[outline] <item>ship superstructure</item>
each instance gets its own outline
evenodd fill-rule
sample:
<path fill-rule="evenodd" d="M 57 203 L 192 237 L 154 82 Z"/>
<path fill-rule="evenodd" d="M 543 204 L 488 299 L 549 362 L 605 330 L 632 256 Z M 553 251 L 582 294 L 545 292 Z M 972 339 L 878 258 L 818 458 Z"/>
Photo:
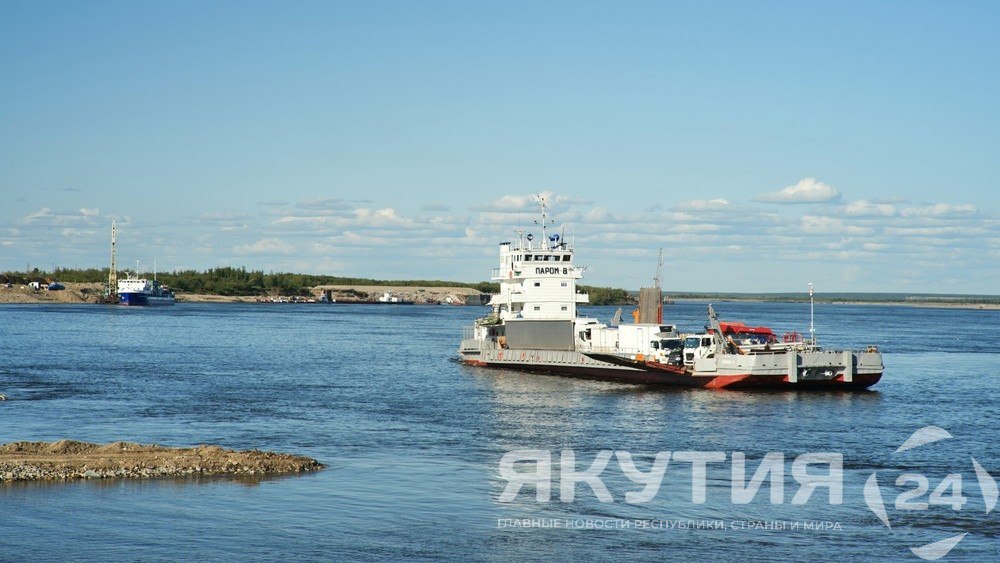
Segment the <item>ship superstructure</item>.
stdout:
<path fill-rule="evenodd" d="M 538 196 L 541 209 L 540 236 L 517 229 L 514 240 L 499 243 L 499 267 L 492 269 L 491 280 L 499 284 L 499 292 L 493 295 L 488 304 L 492 313 L 477 320 L 473 326 L 466 328 L 459 351 L 461 362 L 472 365 L 495 367 L 510 367 L 523 370 L 600 377 L 609 372 L 642 374 L 641 370 L 615 365 L 585 356 L 579 350 L 587 348 L 590 331 L 608 326 L 594 318 L 578 317 L 577 305 L 589 303 L 588 295 L 578 291 L 577 284 L 586 268 L 575 264 L 573 243 L 565 238 L 564 233 L 550 234 L 546 198 Z"/>

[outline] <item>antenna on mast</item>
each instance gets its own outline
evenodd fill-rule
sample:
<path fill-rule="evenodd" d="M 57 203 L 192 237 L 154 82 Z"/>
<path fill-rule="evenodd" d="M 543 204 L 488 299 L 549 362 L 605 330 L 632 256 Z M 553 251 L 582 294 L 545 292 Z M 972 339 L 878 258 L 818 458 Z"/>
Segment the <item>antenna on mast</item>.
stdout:
<path fill-rule="evenodd" d="M 814 292 L 813 283 L 811 282 L 807 284 L 809 289 L 810 307 L 810 324 L 809 328 L 812 344 L 815 345 L 816 341 L 814 323 L 814 298 L 813 296 Z"/>
<path fill-rule="evenodd" d="M 541 224 L 542 230 L 542 242 L 544 250 L 549 248 L 549 244 L 546 231 L 547 227 L 547 219 L 546 206 L 547 208 L 546 200 L 544 195 L 539 194 L 537 198 L 541 206 L 542 214 L 542 220 Z"/>

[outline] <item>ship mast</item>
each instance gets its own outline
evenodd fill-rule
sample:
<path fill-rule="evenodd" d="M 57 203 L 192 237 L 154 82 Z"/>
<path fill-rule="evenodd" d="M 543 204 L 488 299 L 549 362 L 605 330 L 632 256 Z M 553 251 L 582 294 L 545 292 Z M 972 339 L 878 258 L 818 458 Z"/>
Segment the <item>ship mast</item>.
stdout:
<path fill-rule="evenodd" d="M 108 281 L 108 292 L 109 296 L 114 296 L 117 292 L 117 277 L 116 254 L 116 223 L 114 219 L 112 222 L 111 245 L 111 257 Z"/>
<path fill-rule="evenodd" d="M 657 272 L 654 280 L 656 289 L 658 302 L 657 305 L 657 323 L 663 323 L 663 306 L 662 283 L 662 275 L 664 262 L 663 255 L 663 248 L 659 248 Z"/>
<path fill-rule="evenodd" d="M 542 225 L 541 223 L 542 231 L 542 240 L 543 248 L 547 250 L 549 246 L 546 229 L 547 229 L 546 222 L 547 224 L 546 203 L 545 196 L 539 194 L 538 199 L 541 206 L 542 214 Z"/>
<path fill-rule="evenodd" d="M 814 310 L 813 283 L 811 282 L 807 284 L 809 289 L 810 305 L 810 322 L 809 330 L 810 332 L 811 342 L 814 346 L 816 343 L 815 331 L 814 324 Z"/>

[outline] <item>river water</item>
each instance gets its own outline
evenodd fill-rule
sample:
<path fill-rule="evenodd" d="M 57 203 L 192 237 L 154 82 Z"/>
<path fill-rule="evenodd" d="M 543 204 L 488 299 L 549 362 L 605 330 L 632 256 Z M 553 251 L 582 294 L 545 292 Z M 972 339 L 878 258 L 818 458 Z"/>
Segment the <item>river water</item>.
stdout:
<path fill-rule="evenodd" d="M 0 394 L 0 442 L 71 439 L 104 443 L 119 440 L 182 446 L 209 443 L 238 449 L 257 448 L 312 456 L 329 466 L 319 473 L 249 482 L 219 478 L 0 484 L 0 560 L 471 559 L 647 559 L 917 560 L 909 548 L 968 533 L 944 560 L 1000 560 L 1000 510 L 989 511 L 971 459 L 999 478 L 1000 358 L 993 337 L 1000 325 L 1000 312 L 902 307 L 818 305 L 816 334 L 827 347 L 877 345 L 884 353 L 887 374 L 870 392 L 751 392 L 653 388 L 461 366 L 455 360 L 462 327 L 484 312 L 480 308 L 435 306 L 181 304 L 155 309 L 90 306 L 0 306 Z M 708 463 L 704 503 L 692 501 L 692 464 L 671 460 L 657 493 L 649 502 L 627 503 L 625 493 L 643 489 L 627 477 L 614 457 L 599 476 L 614 500 L 602 503 L 586 483 L 577 484 L 572 502 L 560 497 L 560 454 L 572 450 L 581 472 L 604 450 L 631 452 L 638 469 L 648 471 L 657 452 L 721 452 L 725 461 Z M 508 503 L 499 499 L 507 483 L 499 460 L 513 450 L 537 450 L 553 456 L 550 502 L 539 502 L 530 484 Z M 793 459 L 821 451 L 843 456 L 842 500 L 837 504 L 821 486 L 802 504 L 792 502 L 801 485 L 792 474 Z M 808 329 L 808 307 L 800 304 L 715 303 L 721 318 L 771 326 L 778 332 Z M 745 454 L 748 480 L 767 453 L 783 455 L 783 496 L 772 497 L 770 476 L 749 504 L 733 503 L 733 452 Z M 925 511 L 895 507 L 901 473 L 926 475 L 930 489 L 921 502 L 950 474 L 962 475 L 962 491 L 942 489 Z M 705 302 L 683 302 L 667 307 L 667 321 L 694 332 L 705 323 Z M 897 454 L 893 452 L 915 431 L 930 424 L 945 429 L 954 437 Z M 863 485 L 876 472 L 889 528 L 865 504 Z M 614 309 L 594 307 L 582 313 L 609 320 Z M 831 466 L 818 464 L 807 472 L 830 476 Z M 537 465 L 520 463 L 517 471 L 531 471 Z"/>

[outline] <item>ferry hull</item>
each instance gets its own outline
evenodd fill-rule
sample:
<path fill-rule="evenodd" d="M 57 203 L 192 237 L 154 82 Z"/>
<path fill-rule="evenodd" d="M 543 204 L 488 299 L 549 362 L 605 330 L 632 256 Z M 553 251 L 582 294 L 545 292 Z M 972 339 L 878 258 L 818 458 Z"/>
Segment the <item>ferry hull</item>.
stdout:
<path fill-rule="evenodd" d="M 526 372 L 647 385 L 689 387 L 714 389 L 753 390 L 862 390 L 875 384 L 880 380 L 882 373 L 855 373 L 849 379 L 842 372 L 825 379 L 791 379 L 787 373 L 758 374 L 746 373 L 704 374 L 691 373 L 679 367 L 662 364 L 643 364 L 632 362 L 613 355 L 588 355 L 571 351 L 488 349 L 476 351 L 467 348 L 460 351 L 461 363 L 472 366 L 499 369 L 509 369 Z"/>

